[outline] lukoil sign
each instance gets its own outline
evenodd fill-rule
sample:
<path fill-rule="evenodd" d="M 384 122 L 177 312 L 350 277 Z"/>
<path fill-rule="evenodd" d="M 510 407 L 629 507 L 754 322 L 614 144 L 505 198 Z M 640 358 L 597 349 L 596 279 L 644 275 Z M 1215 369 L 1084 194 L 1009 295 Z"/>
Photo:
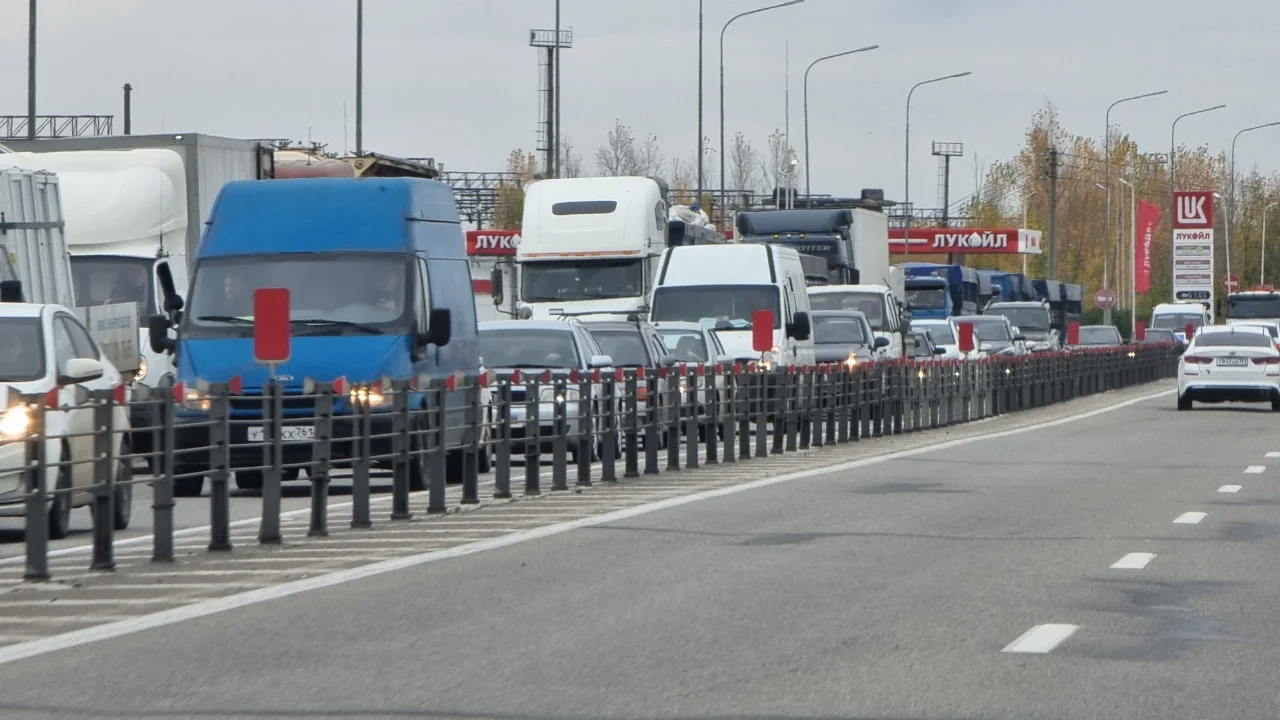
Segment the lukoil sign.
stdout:
<path fill-rule="evenodd" d="M 466 240 L 467 254 L 475 256 L 514 256 L 520 240 L 519 230 L 468 230 L 466 234 Z"/>

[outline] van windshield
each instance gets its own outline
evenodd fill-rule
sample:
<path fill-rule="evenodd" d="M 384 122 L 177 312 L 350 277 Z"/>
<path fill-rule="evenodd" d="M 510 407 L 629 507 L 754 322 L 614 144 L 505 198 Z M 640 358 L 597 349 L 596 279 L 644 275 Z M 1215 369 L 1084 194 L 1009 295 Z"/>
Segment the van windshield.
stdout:
<path fill-rule="evenodd" d="M 644 294 L 643 271 L 643 260 L 637 259 L 620 260 L 542 261 L 521 263 L 521 298 L 526 302 L 560 302 L 639 297 Z"/>
<path fill-rule="evenodd" d="M 156 311 L 153 287 L 151 280 L 153 260 L 148 258 L 109 256 L 73 256 L 70 259 L 75 301 L 79 307 L 90 307 L 122 303 L 137 303 L 139 319 L 145 323 L 145 318 Z"/>
<path fill-rule="evenodd" d="M 1048 311 L 1042 307 L 989 307 L 984 314 L 990 315 L 1000 315 L 1008 318 L 1013 325 L 1024 331 L 1039 332 L 1048 332 L 1051 327 L 1051 319 Z"/>
<path fill-rule="evenodd" d="M 1200 327 L 1203 323 L 1203 315 L 1199 313 L 1191 314 L 1169 313 L 1162 313 L 1154 316 L 1152 322 L 1152 328 L 1161 328 L 1181 331 L 1188 325 L 1195 327 Z"/>
<path fill-rule="evenodd" d="M 668 322 L 673 321 L 696 322 L 720 329 L 743 330 L 752 328 L 752 314 L 757 310 L 768 310 L 773 313 L 775 329 L 781 327 L 781 318 L 778 289 L 772 285 L 754 286 L 727 286 L 714 286 L 659 287 L 654 293 L 650 319 L 655 322 Z M 723 327 L 722 323 L 727 323 L 728 327 Z"/>
<path fill-rule="evenodd" d="M 412 283 L 411 266 L 405 256 L 396 254 L 351 253 L 325 253 L 240 256 L 202 259 L 197 266 L 185 320 L 188 329 L 203 332 L 227 331 L 238 335 L 252 332 L 254 291 L 260 288 L 286 288 L 290 294 L 290 315 L 295 335 L 365 334 L 403 334 L 413 316 L 410 305 Z"/>
<path fill-rule="evenodd" d="M 810 304 L 812 310 L 851 310 L 862 311 L 874 331 L 887 331 L 884 308 L 885 303 L 883 294 L 871 291 L 850 291 L 848 292 L 816 293 L 810 294 Z"/>

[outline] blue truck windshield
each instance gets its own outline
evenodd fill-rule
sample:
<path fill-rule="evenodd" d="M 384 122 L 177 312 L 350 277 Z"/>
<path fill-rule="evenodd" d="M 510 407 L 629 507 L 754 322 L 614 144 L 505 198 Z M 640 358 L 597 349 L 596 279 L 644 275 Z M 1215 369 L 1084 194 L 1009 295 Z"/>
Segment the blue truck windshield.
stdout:
<path fill-rule="evenodd" d="M 290 292 L 291 317 L 295 334 L 403 333 L 413 315 L 409 307 L 412 287 L 409 261 L 402 255 L 361 253 L 327 253 L 242 256 L 202 259 L 197 267 L 186 317 L 187 329 L 203 332 L 235 328 L 251 329 L 253 317 L 253 295 L 256 288 L 287 288 Z"/>
<path fill-rule="evenodd" d="M 916 309 L 945 309 L 947 305 L 947 290 L 942 287 L 929 287 L 913 288 L 908 286 L 906 290 L 906 299 L 909 305 Z"/>
<path fill-rule="evenodd" d="M 521 263 L 521 298 L 526 302 L 566 302 L 601 299 L 633 298 L 643 296 L 643 259 L 621 260 L 535 261 Z"/>

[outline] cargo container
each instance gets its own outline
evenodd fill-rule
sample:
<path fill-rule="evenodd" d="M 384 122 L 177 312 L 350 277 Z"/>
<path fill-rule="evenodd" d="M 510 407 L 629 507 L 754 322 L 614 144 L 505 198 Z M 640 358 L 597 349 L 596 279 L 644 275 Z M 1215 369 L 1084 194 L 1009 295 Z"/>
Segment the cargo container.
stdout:
<path fill-rule="evenodd" d="M 0 280 L 5 282 L 6 300 L 43 304 L 56 304 L 72 308 L 74 299 L 68 252 L 64 232 L 64 222 L 58 176 L 54 173 L 18 168 L 2 168 L 0 172 Z"/>

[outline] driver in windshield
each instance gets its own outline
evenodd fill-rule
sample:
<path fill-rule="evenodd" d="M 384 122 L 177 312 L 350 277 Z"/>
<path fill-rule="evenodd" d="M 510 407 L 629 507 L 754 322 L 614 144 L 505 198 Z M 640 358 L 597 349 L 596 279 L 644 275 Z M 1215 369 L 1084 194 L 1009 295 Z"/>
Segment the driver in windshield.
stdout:
<path fill-rule="evenodd" d="M 378 268 L 374 279 L 373 304 L 377 309 L 394 314 L 399 314 L 400 299 L 403 294 L 401 290 L 401 283 L 403 276 L 403 269 L 393 266 Z"/>
<path fill-rule="evenodd" d="M 252 294 L 238 274 L 231 272 L 224 277 L 222 306 L 225 310 L 225 315 L 235 317 L 247 317 L 252 315 L 251 305 L 252 301 Z"/>

